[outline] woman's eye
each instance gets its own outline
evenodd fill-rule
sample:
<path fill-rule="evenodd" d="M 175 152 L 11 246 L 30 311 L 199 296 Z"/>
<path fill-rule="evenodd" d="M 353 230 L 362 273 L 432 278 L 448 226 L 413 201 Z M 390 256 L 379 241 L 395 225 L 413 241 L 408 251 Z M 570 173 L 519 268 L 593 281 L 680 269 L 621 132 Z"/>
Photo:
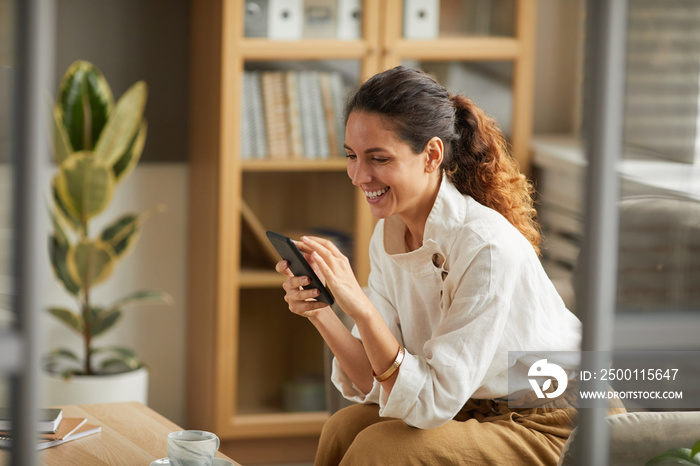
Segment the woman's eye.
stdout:
<path fill-rule="evenodd" d="M 374 158 L 373 161 L 377 163 L 384 163 L 388 162 L 389 159 L 385 158 Z"/>
<path fill-rule="evenodd" d="M 356 158 L 356 154 L 346 153 L 346 158 L 351 159 L 355 160 L 354 159 Z"/>

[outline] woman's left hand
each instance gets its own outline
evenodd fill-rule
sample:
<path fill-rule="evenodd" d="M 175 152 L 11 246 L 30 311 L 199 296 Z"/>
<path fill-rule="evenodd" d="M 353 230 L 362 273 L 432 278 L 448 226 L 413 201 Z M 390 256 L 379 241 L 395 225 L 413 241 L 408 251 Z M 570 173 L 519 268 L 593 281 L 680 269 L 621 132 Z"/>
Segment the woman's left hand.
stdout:
<path fill-rule="evenodd" d="M 298 248 L 304 253 L 307 260 L 311 266 L 318 270 L 325 279 L 327 285 L 341 309 L 351 317 L 366 309 L 366 302 L 367 298 L 358 282 L 350 265 L 349 259 L 339 251 L 337 247 L 330 241 L 322 238 L 310 236 L 304 236 L 301 241 L 297 243 Z"/>

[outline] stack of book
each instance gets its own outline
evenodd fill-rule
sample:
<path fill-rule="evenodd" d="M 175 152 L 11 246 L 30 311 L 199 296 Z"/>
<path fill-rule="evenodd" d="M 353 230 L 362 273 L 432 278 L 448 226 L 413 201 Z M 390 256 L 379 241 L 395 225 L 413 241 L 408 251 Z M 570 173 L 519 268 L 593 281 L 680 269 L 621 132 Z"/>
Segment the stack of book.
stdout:
<path fill-rule="evenodd" d="M 241 159 L 326 159 L 343 155 L 344 134 L 343 110 L 346 90 L 342 77 L 338 72 L 302 71 L 248 71 L 244 72 L 242 108 Z"/>
<path fill-rule="evenodd" d="M 73 418 L 63 417 L 63 410 L 56 408 L 40 410 L 40 420 L 36 430 L 39 432 L 36 445 L 37 451 L 58 445 L 69 441 L 78 439 L 101 431 L 101 426 L 89 424 L 86 418 Z M 4 409 L 0 409 L 0 448 L 11 448 L 14 435 L 13 427 L 8 410 Z"/>

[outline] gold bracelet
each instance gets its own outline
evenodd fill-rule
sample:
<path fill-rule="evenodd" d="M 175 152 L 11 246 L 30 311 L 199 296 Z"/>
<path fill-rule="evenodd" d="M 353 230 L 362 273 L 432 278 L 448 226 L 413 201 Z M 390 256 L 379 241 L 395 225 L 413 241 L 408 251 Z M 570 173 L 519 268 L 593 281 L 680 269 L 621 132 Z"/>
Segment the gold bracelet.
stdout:
<path fill-rule="evenodd" d="M 404 347 L 400 345 L 397 355 L 394 361 L 390 367 L 383 373 L 380 375 L 378 377 L 372 369 L 372 374 L 375 379 L 379 382 L 381 382 L 391 377 L 394 373 L 399 367 L 404 359 L 405 351 Z"/>

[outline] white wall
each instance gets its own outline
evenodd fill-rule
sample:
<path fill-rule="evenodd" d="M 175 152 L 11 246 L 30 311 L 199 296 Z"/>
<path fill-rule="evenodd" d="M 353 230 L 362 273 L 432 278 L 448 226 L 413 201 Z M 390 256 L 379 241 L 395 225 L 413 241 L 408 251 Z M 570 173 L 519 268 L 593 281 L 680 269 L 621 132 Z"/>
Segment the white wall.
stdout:
<path fill-rule="evenodd" d="M 536 61 L 535 84 L 534 133 L 565 133 L 578 131 L 580 116 L 580 89 L 582 82 L 582 68 L 584 25 L 584 0 L 537 0 Z"/>

